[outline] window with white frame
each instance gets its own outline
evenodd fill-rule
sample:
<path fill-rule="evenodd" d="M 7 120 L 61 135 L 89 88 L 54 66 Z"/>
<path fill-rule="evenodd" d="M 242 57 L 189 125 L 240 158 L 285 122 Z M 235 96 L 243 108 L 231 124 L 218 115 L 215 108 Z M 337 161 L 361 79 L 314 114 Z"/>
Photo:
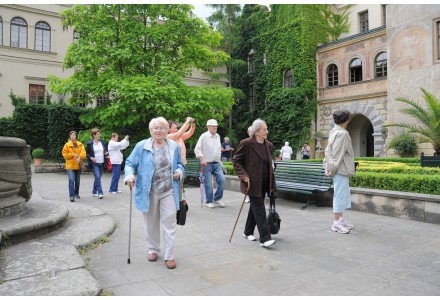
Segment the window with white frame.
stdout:
<path fill-rule="evenodd" d="M 44 104 L 45 102 L 45 85 L 29 84 L 29 103 L 32 104 Z"/>
<path fill-rule="evenodd" d="M 96 106 L 98 107 L 102 105 L 106 100 L 107 102 L 109 97 L 108 94 L 105 94 L 97 97 L 96 98 Z"/>
<path fill-rule="evenodd" d="M 328 66 L 327 70 L 327 74 L 328 86 L 337 86 L 338 84 L 338 67 L 334 64 L 332 64 Z"/>
<path fill-rule="evenodd" d="M 365 32 L 369 30 L 369 25 L 368 10 L 360 13 L 359 14 L 359 18 L 360 32 Z"/>
<path fill-rule="evenodd" d="M 375 62 L 375 66 L 376 72 L 375 71 L 376 78 L 387 77 L 387 53 L 385 52 L 381 52 L 376 58 Z"/>
<path fill-rule="evenodd" d="M 74 30 L 73 35 L 73 41 L 75 44 L 78 40 L 80 36 L 80 33 Z"/>
<path fill-rule="evenodd" d="M 355 82 L 362 81 L 362 61 L 358 58 L 354 59 L 353 59 L 350 64 L 350 81 L 351 83 Z"/>
<path fill-rule="evenodd" d="M 11 20 L 11 29 L 10 34 L 11 36 L 10 41 L 10 45 L 11 47 L 20 48 L 27 48 L 27 38 L 28 30 L 26 21 L 22 18 L 18 17 L 16 17 Z"/>
<path fill-rule="evenodd" d="M 51 34 L 51 29 L 49 25 L 45 22 L 38 22 L 35 27 L 35 50 L 50 52 Z"/>

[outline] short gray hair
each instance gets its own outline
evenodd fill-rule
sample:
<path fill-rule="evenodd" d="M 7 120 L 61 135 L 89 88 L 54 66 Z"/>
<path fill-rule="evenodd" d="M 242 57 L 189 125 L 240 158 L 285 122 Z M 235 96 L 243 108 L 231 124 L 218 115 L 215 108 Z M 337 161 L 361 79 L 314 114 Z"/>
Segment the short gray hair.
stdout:
<path fill-rule="evenodd" d="M 247 131 L 248 135 L 251 136 L 254 134 L 252 126 L 250 126 Z"/>
<path fill-rule="evenodd" d="M 266 124 L 266 122 L 260 119 L 256 119 L 252 124 L 252 130 L 254 135 L 255 133 L 256 132 L 261 128 L 263 124 Z"/>
<path fill-rule="evenodd" d="M 166 130 L 168 133 L 169 127 L 168 121 L 165 118 L 161 117 L 156 117 L 151 120 L 149 124 L 149 130 L 151 131 L 153 128 L 155 122 L 159 122 Z"/>

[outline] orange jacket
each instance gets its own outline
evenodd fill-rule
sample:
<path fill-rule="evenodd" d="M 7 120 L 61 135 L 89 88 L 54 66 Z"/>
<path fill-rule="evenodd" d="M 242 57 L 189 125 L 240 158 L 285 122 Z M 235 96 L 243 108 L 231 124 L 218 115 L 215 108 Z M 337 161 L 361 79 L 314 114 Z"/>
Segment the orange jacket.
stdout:
<path fill-rule="evenodd" d="M 62 150 L 62 154 L 64 158 L 66 161 L 66 170 L 80 170 L 80 165 L 77 161 L 74 156 L 74 154 L 76 154 L 80 157 L 80 161 L 82 162 L 86 156 L 86 152 L 84 147 L 82 143 L 78 141 L 77 142 L 77 147 L 75 148 L 73 147 L 73 143 L 70 139 L 64 146 Z"/>

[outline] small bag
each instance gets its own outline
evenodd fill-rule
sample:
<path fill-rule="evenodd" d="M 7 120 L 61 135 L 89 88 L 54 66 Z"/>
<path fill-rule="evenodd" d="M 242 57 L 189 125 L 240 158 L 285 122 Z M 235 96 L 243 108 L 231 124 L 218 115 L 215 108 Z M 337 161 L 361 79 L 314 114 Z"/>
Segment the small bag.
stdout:
<path fill-rule="evenodd" d="M 275 234 L 279 233 L 281 220 L 279 214 L 276 212 L 275 207 L 275 195 L 271 194 L 270 197 L 270 206 L 268 215 L 267 220 L 269 228 L 271 234 Z"/>
<path fill-rule="evenodd" d="M 104 166 L 104 170 L 107 172 L 111 172 L 112 168 L 112 165 L 109 157 L 106 157 L 105 160 L 106 160 L 106 164 Z"/>
<path fill-rule="evenodd" d="M 186 200 L 182 200 L 181 202 L 180 200 L 180 210 L 177 211 L 177 224 L 182 226 L 185 225 L 187 212 L 189 208 L 187 203 Z"/>
<path fill-rule="evenodd" d="M 187 202 L 186 201 L 185 192 L 183 189 L 183 196 L 182 194 L 183 199 L 180 202 L 180 210 L 178 210 L 176 216 L 178 225 L 185 225 L 187 212 L 189 209 Z"/>

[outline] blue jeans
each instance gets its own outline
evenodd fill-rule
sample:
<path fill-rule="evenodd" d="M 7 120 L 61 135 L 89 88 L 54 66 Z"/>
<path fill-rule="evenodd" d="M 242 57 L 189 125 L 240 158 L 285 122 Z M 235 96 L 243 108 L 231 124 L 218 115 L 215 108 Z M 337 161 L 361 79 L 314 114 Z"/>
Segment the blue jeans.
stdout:
<path fill-rule="evenodd" d="M 81 170 L 67 170 L 68 178 L 69 193 L 69 197 L 73 197 L 77 195 L 79 195 L 80 179 Z"/>
<path fill-rule="evenodd" d="M 94 181 L 92 194 L 96 194 L 103 195 L 103 191 L 101 182 L 101 178 L 103 171 L 104 164 L 102 163 L 93 163 L 93 169 L 92 169 L 95 180 Z"/>
<path fill-rule="evenodd" d="M 118 185 L 120 177 L 121 165 L 122 164 L 112 164 L 112 177 L 109 192 L 117 192 L 118 190 Z"/>
<path fill-rule="evenodd" d="M 225 179 L 221 165 L 218 161 L 217 163 L 210 163 L 205 167 L 203 169 L 204 180 L 204 184 L 206 199 L 206 203 L 211 203 L 211 202 L 220 200 L 223 196 L 224 185 Z M 213 194 L 212 179 L 212 175 L 214 175 L 216 179 L 217 185 L 217 189 L 214 195 Z"/>

